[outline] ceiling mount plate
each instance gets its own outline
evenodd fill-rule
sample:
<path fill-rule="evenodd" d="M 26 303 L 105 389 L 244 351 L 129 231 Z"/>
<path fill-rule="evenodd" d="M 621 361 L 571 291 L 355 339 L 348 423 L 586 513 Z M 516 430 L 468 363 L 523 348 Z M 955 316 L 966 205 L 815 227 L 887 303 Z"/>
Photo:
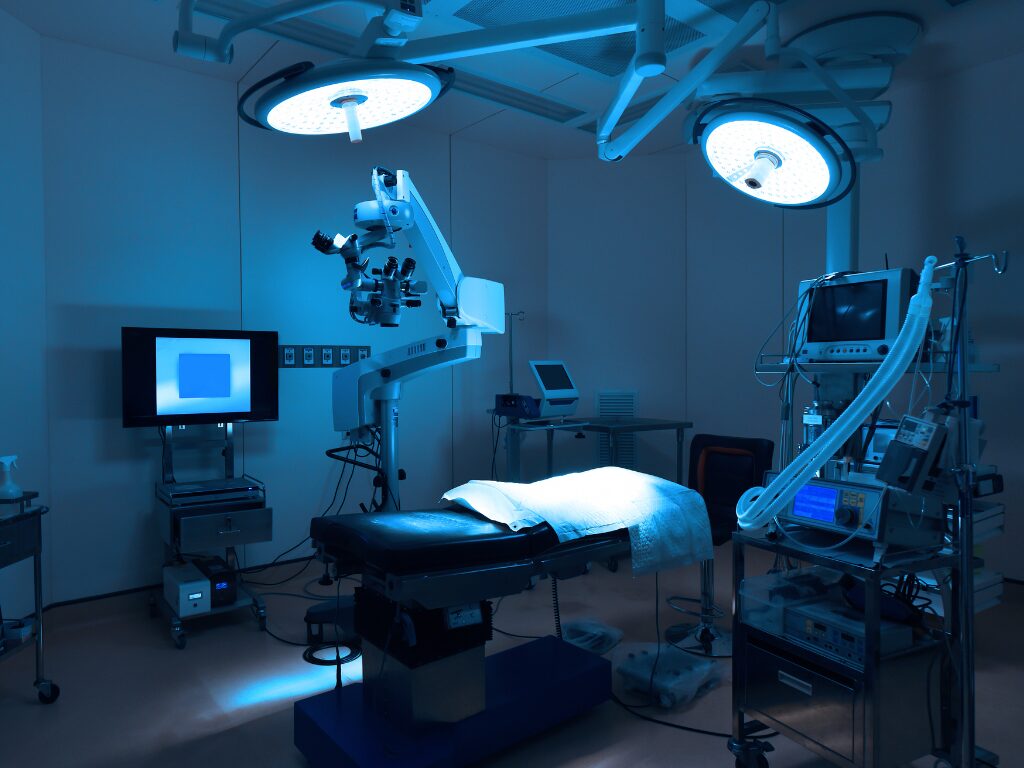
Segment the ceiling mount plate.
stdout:
<path fill-rule="evenodd" d="M 811 55 L 821 64 L 880 62 L 895 64 L 906 58 L 923 30 L 923 23 L 913 16 L 897 13 L 864 13 L 831 20 L 814 26 L 796 35 L 787 45 L 799 48 Z"/>

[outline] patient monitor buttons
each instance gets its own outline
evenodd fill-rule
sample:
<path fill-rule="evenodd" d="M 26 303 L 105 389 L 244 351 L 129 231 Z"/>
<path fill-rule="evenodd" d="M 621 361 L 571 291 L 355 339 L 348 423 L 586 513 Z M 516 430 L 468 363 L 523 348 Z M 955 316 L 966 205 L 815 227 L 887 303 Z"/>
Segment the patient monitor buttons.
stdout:
<path fill-rule="evenodd" d="M 825 354 L 831 357 L 840 357 L 848 355 L 857 355 L 866 354 L 870 351 L 868 347 L 863 345 L 854 345 L 850 346 L 833 346 L 826 349 Z M 884 345 L 878 349 L 878 352 L 884 354 L 883 349 L 888 352 L 888 348 Z"/>
<path fill-rule="evenodd" d="M 454 629 L 481 624 L 483 623 L 483 615 L 481 607 L 479 603 L 465 605 L 447 608 L 444 614 L 445 624 L 448 629 Z"/>

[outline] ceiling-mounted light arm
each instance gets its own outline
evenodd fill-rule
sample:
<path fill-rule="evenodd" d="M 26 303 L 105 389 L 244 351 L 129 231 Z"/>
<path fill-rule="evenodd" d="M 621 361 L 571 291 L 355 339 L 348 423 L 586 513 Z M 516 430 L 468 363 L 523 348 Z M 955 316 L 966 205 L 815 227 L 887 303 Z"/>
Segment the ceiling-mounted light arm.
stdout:
<path fill-rule="evenodd" d="M 181 0 L 179 10 L 179 25 L 173 39 L 173 48 L 177 53 L 201 60 L 230 63 L 233 57 L 232 40 L 243 32 L 284 21 L 342 4 L 356 5 L 369 9 L 376 17 L 393 12 L 386 1 L 360 0 L 291 0 L 270 7 L 260 12 L 238 18 L 228 22 L 216 38 L 193 32 L 193 22 L 196 0 Z"/>
<path fill-rule="evenodd" d="M 818 62 L 814 57 L 798 47 L 788 47 L 779 49 L 779 55 L 795 58 L 799 61 L 820 80 L 841 105 L 849 111 L 863 128 L 866 144 L 867 154 L 877 152 L 878 148 L 877 127 L 860 106 L 836 81 Z"/>
<path fill-rule="evenodd" d="M 564 17 L 519 23 L 494 28 L 468 31 L 410 41 L 401 50 L 373 49 L 371 56 L 392 56 L 413 64 L 422 64 L 514 50 L 634 31 L 637 25 L 637 13 L 632 5 L 623 7 Z"/>
<path fill-rule="evenodd" d="M 606 142 L 642 83 L 644 79 L 660 75 L 664 72 L 667 62 L 664 41 L 665 13 L 665 0 L 638 0 L 637 7 L 636 43 L 635 54 L 629 64 L 627 71 L 621 80 L 617 94 L 598 122 L 597 129 L 597 139 L 599 143 Z"/>
<path fill-rule="evenodd" d="M 693 69 L 671 89 L 645 114 L 617 138 L 599 142 L 598 151 L 599 158 L 606 161 L 617 161 L 624 157 L 673 111 L 695 92 L 699 86 L 713 74 L 731 54 L 746 42 L 765 23 L 771 4 L 763 0 L 754 3 L 736 24 Z M 609 136 L 615 125 L 604 126 Z"/>

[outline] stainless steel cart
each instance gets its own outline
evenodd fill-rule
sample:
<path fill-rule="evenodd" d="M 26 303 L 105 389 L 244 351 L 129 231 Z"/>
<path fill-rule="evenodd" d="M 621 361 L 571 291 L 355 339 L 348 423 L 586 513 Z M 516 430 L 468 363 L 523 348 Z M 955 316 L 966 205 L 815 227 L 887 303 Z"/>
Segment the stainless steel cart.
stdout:
<path fill-rule="evenodd" d="M 35 658 L 35 686 L 38 692 L 39 701 L 45 704 L 52 704 L 59 698 L 60 690 L 58 685 L 45 677 L 44 666 L 42 571 L 42 539 L 41 524 L 42 516 L 49 511 L 47 506 L 31 504 L 38 496 L 38 492 L 25 492 L 19 499 L 0 500 L 0 569 L 29 558 L 33 558 L 34 590 L 34 612 L 30 627 L 19 628 L 19 636 L 15 636 L 13 625 L 0 640 L 0 658 L 28 646 L 30 637 L 34 634 Z"/>

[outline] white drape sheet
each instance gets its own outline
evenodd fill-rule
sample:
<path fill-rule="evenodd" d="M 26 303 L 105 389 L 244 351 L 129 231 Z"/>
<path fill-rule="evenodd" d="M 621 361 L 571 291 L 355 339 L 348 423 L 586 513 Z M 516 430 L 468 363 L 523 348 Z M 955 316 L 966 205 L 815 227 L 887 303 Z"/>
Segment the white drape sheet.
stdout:
<path fill-rule="evenodd" d="M 583 472 L 559 476 L 527 484 L 475 480 L 448 491 L 443 498 L 471 509 L 493 521 L 505 524 L 514 531 L 548 522 L 561 542 L 616 530 L 628 529 L 631 543 L 631 560 L 634 574 L 656 571 L 709 559 L 713 556 L 709 521 L 704 501 L 696 491 L 660 478 L 617 467 L 604 467 Z"/>

